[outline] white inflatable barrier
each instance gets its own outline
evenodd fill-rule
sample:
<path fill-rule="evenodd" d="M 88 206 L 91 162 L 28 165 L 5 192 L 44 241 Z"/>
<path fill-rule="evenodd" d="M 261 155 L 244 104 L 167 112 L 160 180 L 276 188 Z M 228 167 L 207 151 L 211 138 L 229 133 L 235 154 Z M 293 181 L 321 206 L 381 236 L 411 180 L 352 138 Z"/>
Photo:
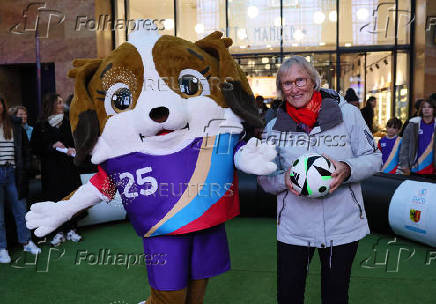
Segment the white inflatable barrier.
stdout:
<path fill-rule="evenodd" d="M 117 191 L 115 198 L 109 204 L 103 201 L 93 206 L 92 208 L 88 209 L 88 215 L 84 218 L 78 222 L 78 226 L 86 226 L 91 225 L 113 221 L 122 220 L 126 218 L 126 212 L 122 204 L 121 197 Z M 94 174 L 81 174 L 81 180 L 83 184 L 87 183 Z"/>
<path fill-rule="evenodd" d="M 416 241 L 424 243 L 436 248 L 436 184 L 432 183 L 411 181 L 412 180 L 406 180 L 396 189 L 391 201 L 389 208 L 389 222 L 393 231 L 397 234 Z"/>

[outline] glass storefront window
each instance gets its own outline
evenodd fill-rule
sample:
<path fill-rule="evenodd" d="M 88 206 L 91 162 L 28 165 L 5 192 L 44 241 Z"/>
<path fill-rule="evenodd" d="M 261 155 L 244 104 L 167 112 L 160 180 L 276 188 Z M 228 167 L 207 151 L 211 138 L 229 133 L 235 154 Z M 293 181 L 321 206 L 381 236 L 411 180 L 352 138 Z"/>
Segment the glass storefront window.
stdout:
<path fill-rule="evenodd" d="M 146 26 L 153 30 L 158 30 L 161 35 L 174 35 L 174 0 L 148 0 L 146 1 L 128 1 L 128 15 L 127 15 L 129 19 L 142 19 L 147 20 Z"/>
<path fill-rule="evenodd" d="M 262 95 L 266 98 L 276 99 L 275 82 L 277 72 L 281 64 L 280 56 L 263 56 L 250 56 L 238 57 L 236 60 L 241 67 L 242 71 L 246 74 L 248 78 L 253 91 L 255 95 Z M 336 79 L 336 72 L 335 67 L 336 55 L 333 53 L 318 54 L 320 53 L 305 53 L 298 55 L 305 57 L 318 71 L 321 77 L 321 87 L 335 89 Z M 284 56 L 283 60 L 289 59 L 292 55 L 290 54 Z"/>
<path fill-rule="evenodd" d="M 410 0 L 398 0 L 398 36 L 397 43 L 400 44 L 409 44 L 410 42 L 410 33 L 413 23 L 411 23 L 414 17 L 412 16 L 411 9 L 411 5 Z"/>
<path fill-rule="evenodd" d="M 255 93 L 272 98 L 276 74 L 281 63 L 293 54 L 298 54 L 306 57 L 320 73 L 323 87 L 335 89 L 343 93 L 349 88 L 353 88 L 358 94 L 362 108 L 370 95 L 377 98 L 377 106 L 375 112 L 374 125 L 380 130 L 384 130 L 387 120 L 394 115 L 405 121 L 408 116 L 410 93 L 409 65 L 410 57 L 407 47 L 410 43 L 411 19 L 411 0 L 386 1 L 382 0 L 340 0 L 338 9 L 335 0 L 185 0 L 115 0 L 116 18 L 122 18 L 123 13 L 130 19 L 138 18 L 156 20 L 158 25 L 163 24 L 165 28 L 160 34 L 176 35 L 191 41 L 196 41 L 216 30 L 227 32 L 234 42 L 230 50 L 249 79 Z M 397 63 L 395 71 L 392 58 L 396 44 L 395 38 L 402 49 L 397 51 Z M 115 36 L 117 46 L 123 41 L 123 32 L 117 31 Z M 369 52 L 375 46 L 386 46 L 385 51 Z M 344 49 L 348 47 L 362 47 L 367 48 L 357 51 Z M 395 37 L 395 16 L 398 15 L 397 26 L 397 37 Z M 336 56 L 340 56 L 340 66 L 336 67 Z M 339 43 L 337 43 L 336 29 L 339 29 Z M 339 87 L 335 87 L 337 74 Z M 128 12 L 123 12 L 124 7 L 128 8 Z M 283 21 L 280 17 L 282 7 Z M 394 5 L 398 2 L 398 11 Z"/>
<path fill-rule="evenodd" d="M 177 1 L 177 18 L 176 16 L 177 24 L 177 36 L 190 41 L 196 41 L 217 30 L 226 33 L 225 8 L 225 0 L 198 0 L 195 2 Z"/>
<path fill-rule="evenodd" d="M 360 108 L 364 104 L 365 96 L 365 54 L 357 53 L 352 53 L 350 54 L 344 54 L 340 56 L 340 90 L 345 96 L 345 93 L 348 88 L 352 88 L 356 93 L 359 98 Z"/>
<path fill-rule="evenodd" d="M 366 45 L 393 45 L 395 42 L 395 1 L 373 0 L 340 0 L 339 17 L 339 45 L 346 47 Z"/>
<path fill-rule="evenodd" d="M 280 27 L 281 23 L 280 16 L 280 0 L 258 0 L 244 1 L 228 0 L 228 14 L 229 36 L 235 42 L 231 48 L 231 52 L 236 54 L 239 53 L 279 52 L 281 39 L 280 32 Z"/>
<path fill-rule="evenodd" d="M 116 0 L 114 4 L 114 15 L 117 20 L 124 20 L 126 15 L 125 12 L 125 5 L 124 0 Z M 125 28 L 120 28 L 122 29 L 115 29 L 114 34 L 115 32 L 115 45 L 118 46 L 125 42 L 126 40 L 126 32 Z"/>
<path fill-rule="evenodd" d="M 387 121 L 390 119 L 393 111 L 392 106 L 392 52 L 374 52 L 366 54 L 366 99 L 373 95 L 376 99 L 376 106 L 374 109 L 374 129 L 380 131 L 385 130 Z"/>
<path fill-rule="evenodd" d="M 261 95 L 265 98 L 270 99 L 275 99 L 277 95 L 276 94 L 276 88 L 275 81 L 278 69 L 280 66 L 280 56 L 246 56 L 242 57 L 235 59 L 240 66 L 242 70 L 247 76 L 250 86 L 255 96 L 257 95 Z"/>
<path fill-rule="evenodd" d="M 403 52 L 399 52 L 397 55 L 395 89 L 395 117 L 401 119 L 403 123 L 406 121 L 409 115 L 409 68 L 409 57 L 407 53 Z"/>
<path fill-rule="evenodd" d="M 285 51 L 301 51 L 310 49 L 325 50 L 331 50 L 335 49 L 336 43 L 336 24 L 337 20 L 336 7 L 336 0 L 306 0 L 304 1 L 286 1 L 289 3 L 283 5 L 283 16 L 284 20 L 283 35 L 283 43 Z"/>

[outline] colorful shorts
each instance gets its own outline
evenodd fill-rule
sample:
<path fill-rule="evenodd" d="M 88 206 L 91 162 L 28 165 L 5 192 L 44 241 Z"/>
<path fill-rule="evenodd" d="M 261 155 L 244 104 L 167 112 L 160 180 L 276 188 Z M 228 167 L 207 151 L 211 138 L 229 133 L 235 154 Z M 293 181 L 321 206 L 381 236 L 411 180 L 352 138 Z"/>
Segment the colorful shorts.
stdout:
<path fill-rule="evenodd" d="M 207 278 L 216 276 L 230 269 L 230 257 L 225 229 L 225 225 L 222 224 L 217 226 L 204 230 L 182 235 L 169 235 L 144 238 L 144 247 L 145 261 L 147 268 L 149 284 L 156 290 L 179 290 L 187 287 L 189 281 Z"/>

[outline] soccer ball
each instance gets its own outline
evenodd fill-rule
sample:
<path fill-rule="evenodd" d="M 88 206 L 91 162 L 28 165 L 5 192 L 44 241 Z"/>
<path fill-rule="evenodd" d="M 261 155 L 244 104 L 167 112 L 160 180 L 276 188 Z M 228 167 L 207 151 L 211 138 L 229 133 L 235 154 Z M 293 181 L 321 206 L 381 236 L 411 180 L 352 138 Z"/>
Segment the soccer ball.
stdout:
<path fill-rule="evenodd" d="M 290 179 L 294 188 L 300 195 L 314 198 L 324 196 L 328 194 L 330 188 L 331 174 L 335 171 L 335 167 L 331 161 L 319 154 L 315 153 L 309 153 L 301 156 L 293 162 L 290 174 Z"/>

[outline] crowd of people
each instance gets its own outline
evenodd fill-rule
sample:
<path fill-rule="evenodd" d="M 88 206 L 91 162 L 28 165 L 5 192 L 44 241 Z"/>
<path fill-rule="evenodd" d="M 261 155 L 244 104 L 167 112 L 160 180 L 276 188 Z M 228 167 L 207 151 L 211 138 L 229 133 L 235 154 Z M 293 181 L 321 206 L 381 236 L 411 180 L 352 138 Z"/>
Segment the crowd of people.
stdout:
<path fill-rule="evenodd" d="M 44 96 L 41 114 L 38 121 L 34 127 L 29 125 L 27 119 L 27 109 L 23 106 L 8 108 L 5 98 L 0 98 L 0 263 L 11 263 L 11 258 L 7 248 L 5 220 L 5 203 L 9 206 L 15 220 L 18 242 L 23 245 L 23 250 L 35 255 L 40 253 L 41 249 L 31 240 L 31 233 L 26 226 L 25 215 L 28 209 L 27 202 L 29 179 L 34 171 L 32 167 L 32 159 L 35 155 L 40 161 L 42 192 L 42 201 L 58 201 L 69 194 L 81 184 L 79 172 L 72 162 L 75 152 L 68 115 L 64 113 L 66 109 L 63 99 L 57 94 L 51 93 Z M 58 229 L 52 236 L 51 245 L 56 246 L 66 240 L 77 242 L 81 240 L 81 236 L 76 231 L 76 221 L 70 221 Z"/>

